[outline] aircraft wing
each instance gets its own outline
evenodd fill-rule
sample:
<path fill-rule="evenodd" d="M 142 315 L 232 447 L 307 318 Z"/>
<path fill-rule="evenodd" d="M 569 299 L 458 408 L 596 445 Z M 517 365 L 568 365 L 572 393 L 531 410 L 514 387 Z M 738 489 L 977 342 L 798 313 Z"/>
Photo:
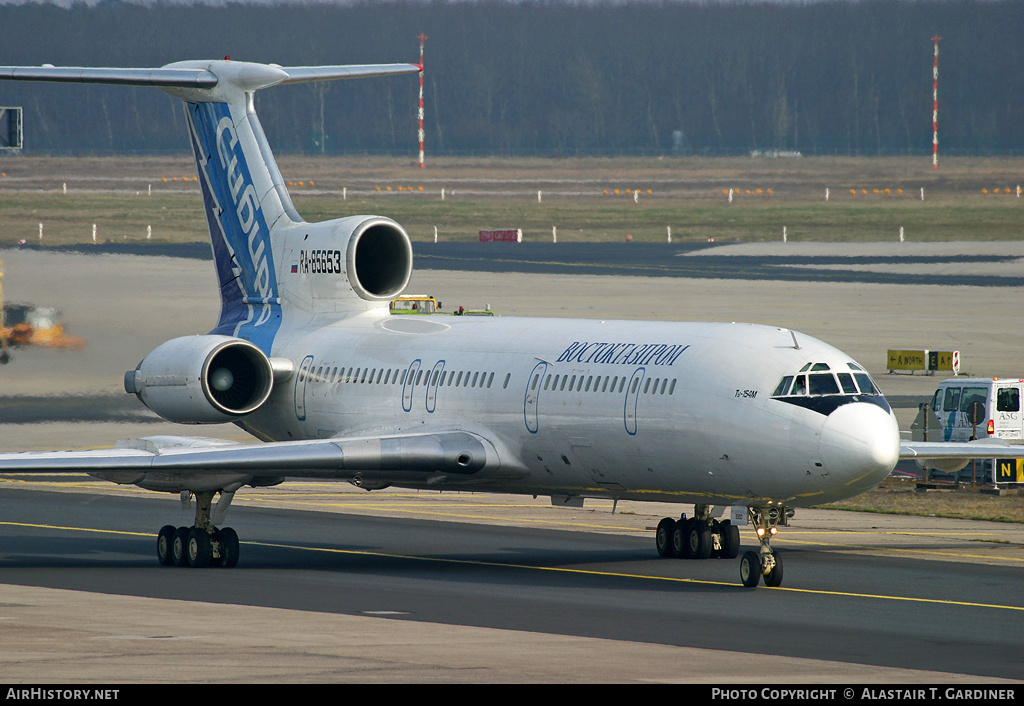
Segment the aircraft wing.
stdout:
<path fill-rule="evenodd" d="M 1024 445 L 1016 444 L 1009 444 L 999 440 L 989 438 L 968 442 L 923 442 L 901 441 L 900 458 L 904 460 L 941 460 L 1008 459 L 1024 458 Z"/>
<path fill-rule="evenodd" d="M 102 450 L 8 453 L 0 454 L 0 474 L 49 473 L 99 473 L 123 472 L 198 475 L 216 473 L 239 473 L 270 477 L 307 476 L 348 478 L 361 473 L 435 473 L 469 475 L 481 470 L 490 461 L 496 463 L 496 451 L 482 436 L 464 431 L 441 432 L 385 436 L 245 444 L 201 437 L 161 436 L 119 442 L 115 448 Z"/>

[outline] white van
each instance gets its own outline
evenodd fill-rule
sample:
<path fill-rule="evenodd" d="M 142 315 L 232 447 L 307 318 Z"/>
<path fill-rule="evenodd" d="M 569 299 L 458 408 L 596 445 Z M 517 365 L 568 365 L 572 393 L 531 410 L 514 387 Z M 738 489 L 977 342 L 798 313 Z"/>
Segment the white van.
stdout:
<path fill-rule="evenodd" d="M 980 378 L 955 378 L 942 381 L 937 389 L 929 406 L 938 419 L 942 441 L 960 442 L 991 437 L 1003 439 L 1010 443 L 1024 443 L 1024 416 L 1021 409 L 1021 401 L 1024 390 L 1024 379 Z"/>

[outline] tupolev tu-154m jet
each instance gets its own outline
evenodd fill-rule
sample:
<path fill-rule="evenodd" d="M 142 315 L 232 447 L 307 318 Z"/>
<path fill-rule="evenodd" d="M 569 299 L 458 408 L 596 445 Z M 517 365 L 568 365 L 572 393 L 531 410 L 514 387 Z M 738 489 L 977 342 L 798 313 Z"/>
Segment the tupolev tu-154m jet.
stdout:
<path fill-rule="evenodd" d="M 117 483 L 196 497 L 193 527 L 163 526 L 157 537 L 158 560 L 180 566 L 234 566 L 240 557 L 238 533 L 220 524 L 236 491 L 299 478 L 340 479 L 369 490 L 387 487 L 545 495 L 567 504 L 587 497 L 693 503 L 693 515 L 661 520 L 655 536 L 659 555 L 704 559 L 714 554 L 734 559 L 741 552 L 739 528 L 749 521 L 755 528 L 761 551 L 745 551 L 739 564 L 743 585 L 781 585 L 783 564 L 769 542 L 779 526 L 786 526 L 795 508 L 847 498 L 870 489 L 887 477 L 900 457 L 941 458 L 934 466 L 954 468 L 971 458 L 1020 457 L 1023 448 L 981 444 L 903 444 L 891 408 L 863 367 L 837 348 L 787 329 L 747 324 L 576 320 L 502 317 L 389 316 L 388 303 L 406 288 L 412 269 L 412 243 L 401 225 L 385 217 L 358 215 L 309 224 L 297 214 L 254 110 L 254 92 L 274 85 L 418 72 L 415 64 L 293 67 L 219 60 L 181 62 L 154 69 L 108 68 L 0 67 L 0 79 L 154 86 L 184 102 L 220 286 L 221 314 L 210 334 L 176 338 L 156 348 L 124 376 L 124 389 L 166 420 L 188 424 L 233 422 L 261 441 L 245 444 L 197 436 L 157 436 L 119 442 L 110 450 L 0 454 L 0 473 L 85 473 Z"/>

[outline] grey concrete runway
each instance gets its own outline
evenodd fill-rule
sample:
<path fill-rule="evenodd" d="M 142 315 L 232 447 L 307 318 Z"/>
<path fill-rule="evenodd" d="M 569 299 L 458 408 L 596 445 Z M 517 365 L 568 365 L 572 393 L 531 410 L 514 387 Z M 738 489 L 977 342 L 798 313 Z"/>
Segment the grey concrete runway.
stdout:
<path fill-rule="evenodd" d="M 993 678 L 975 668 L 884 667 L 850 657 L 774 656 L 769 646 L 705 651 L 689 646 L 463 624 L 448 624 L 282 607 L 251 606 L 138 595 L 123 596 L 91 586 L 90 569 L 69 572 L 71 584 L 62 588 L 4 583 L 0 569 L 0 624 L 4 632 L 0 672 L 13 681 L 175 681 L 183 669 L 196 681 L 659 681 L 762 682 L 766 673 L 781 682 L 929 682 Z M 789 281 L 581 275 L 505 274 L 427 270 L 416 272 L 409 290 L 434 293 L 448 308 L 489 306 L 505 314 L 602 318 L 698 319 L 772 323 L 819 337 L 850 353 L 870 370 L 886 394 L 903 399 L 928 399 L 939 379 L 919 375 L 886 376 L 886 348 L 960 349 L 967 371 L 977 375 L 1021 376 L 1022 288 L 1011 281 L 995 286 L 922 285 L 849 281 Z M 182 430 L 155 419 L 141 408 L 124 410 L 122 374 L 167 337 L 208 331 L 217 314 L 211 262 L 156 257 L 56 255 L 25 251 L 3 251 L 7 297 L 62 308 L 70 331 L 88 339 L 85 351 L 20 350 L 11 364 L 0 368 L 1 407 L 41 398 L 59 408 L 66 394 L 94 413 L 89 423 L 60 419 L 23 425 L 0 413 L 0 448 L 18 450 L 108 445 L 119 438 Z M 842 513 L 839 517 L 800 516 L 788 539 L 798 551 L 802 528 L 815 532 L 809 553 L 882 555 L 878 585 L 899 589 L 903 557 L 943 563 L 938 575 L 954 573 L 966 581 L 986 581 L 971 568 L 976 561 L 1020 570 L 1022 533 L 1018 526 L 981 528 L 934 520 L 897 520 Z M 553 517 L 548 509 L 503 502 L 502 510 L 417 508 L 423 520 L 536 526 L 535 515 L 542 515 L 545 530 L 569 530 L 578 518 Z M 873 263 L 872 267 L 941 269 L 955 282 L 957 273 L 1009 278 L 1018 261 L 957 262 L 955 246 L 942 244 L 914 250 L 943 257 L 943 261 Z M 633 509 L 641 515 L 586 515 L 588 533 L 596 523 L 626 537 L 646 532 L 656 511 Z M 821 597 L 818 610 L 793 621 L 794 638 L 809 621 L 815 634 L 828 628 L 829 610 L 849 611 L 842 596 Z M 251 501 L 260 507 L 294 507 L 326 511 L 306 499 L 262 493 Z M 996 635 L 992 645 L 1020 632 L 1021 613 L 1007 610 Z M 88 541 L 95 533 L 67 530 L 85 563 L 95 560 Z M 595 620 L 616 621 L 614 595 L 594 608 Z M 714 634 L 717 624 L 701 612 L 699 600 L 687 618 Z M 736 603 L 734 613 L 763 610 L 770 591 L 758 589 L 756 605 Z M 764 246 L 735 246 L 737 256 L 771 257 Z M 957 635 L 952 631 L 924 649 L 956 649 Z M 905 552 L 878 546 L 894 536 L 912 540 Z M 245 438 L 236 428 L 203 428 L 207 435 Z M 118 530 L 153 534 L 160 519 Z M 96 484 L 62 486 L 58 492 L 97 493 Z M 913 417 L 911 406 L 896 409 L 903 429 Z M 116 555 L 107 571 L 133 572 L 119 563 Z M 39 518 L 40 524 L 62 524 L 60 515 Z M 31 552 L 17 557 L 22 562 L 41 561 Z M 902 603 L 895 600 L 884 611 L 900 612 Z M 0 546 L 0 567 L 12 560 Z M 642 527 L 615 524 L 639 518 Z M 735 583 L 734 565 L 722 577 Z M 829 245 L 830 258 L 846 246 Z M 148 502 L 176 503 L 159 495 Z M 367 511 L 388 516 L 379 504 Z M 301 559 L 286 568 L 301 571 Z M 8 489 L 6 497 L 30 490 Z M 842 641 L 848 626 L 834 633 Z M 102 493 L 126 492 L 112 486 Z"/>

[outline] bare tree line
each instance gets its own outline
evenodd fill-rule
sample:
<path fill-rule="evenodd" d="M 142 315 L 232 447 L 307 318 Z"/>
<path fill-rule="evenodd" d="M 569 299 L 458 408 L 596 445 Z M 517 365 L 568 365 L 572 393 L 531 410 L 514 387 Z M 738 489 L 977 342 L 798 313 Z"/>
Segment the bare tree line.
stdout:
<path fill-rule="evenodd" d="M 1024 150 L 1024 70 L 1024 4 L 1016 0 L 878 0 L 789 3 L 614 2 L 605 3 L 409 0 L 344 6 L 307 5 L 147 6 L 109 2 L 98 6 L 0 5 L 0 64 L 156 66 L 182 59 L 228 57 L 286 65 L 418 61 L 418 34 L 426 33 L 427 141 L 431 154 L 646 154 L 740 154 L 752 150 L 796 150 L 806 154 L 899 154 L 931 151 L 932 37 L 940 34 L 940 141 L 945 154 L 1018 154 Z M 173 152 L 185 149 L 184 119 L 177 102 L 151 89 L 0 83 L 0 104 L 25 106 L 25 146 L 34 152 Z M 303 85 L 262 92 L 258 99 L 262 120 L 278 151 L 305 153 L 412 153 L 416 144 L 416 79 L 406 77 L 325 85 Z"/>

